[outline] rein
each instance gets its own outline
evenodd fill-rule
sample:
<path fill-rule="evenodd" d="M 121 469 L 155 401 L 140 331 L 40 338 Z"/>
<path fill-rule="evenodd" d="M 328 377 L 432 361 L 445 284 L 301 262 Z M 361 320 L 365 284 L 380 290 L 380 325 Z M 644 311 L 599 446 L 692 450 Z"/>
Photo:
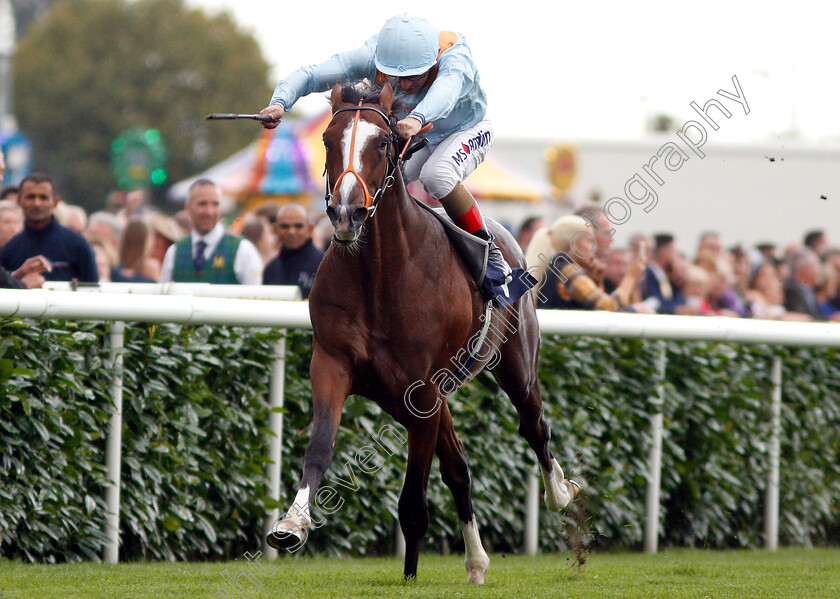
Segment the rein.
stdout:
<path fill-rule="evenodd" d="M 409 151 L 411 137 L 407 140 L 402 152 L 394 159 L 392 152 L 399 142 L 398 136 L 393 127 L 394 119 L 379 109 L 372 106 L 364 106 L 361 100 L 357 106 L 340 108 L 333 113 L 333 120 L 340 112 L 355 112 L 350 151 L 347 168 L 340 175 L 331 187 L 327 173 L 325 203 L 329 205 L 343 178 L 349 174 L 353 175 L 361 185 L 365 196 L 365 207 L 368 212 L 367 217 L 372 217 L 376 211 L 378 205 L 386 190 L 394 184 L 396 170 L 405 160 L 406 155 L 410 156 L 419 146 Z M 386 157 L 388 162 L 388 166 L 379 187 L 372 196 L 365 182 L 355 168 L 353 164 L 353 157 L 355 148 L 356 134 L 362 111 L 371 111 L 381 116 L 391 130 Z"/>

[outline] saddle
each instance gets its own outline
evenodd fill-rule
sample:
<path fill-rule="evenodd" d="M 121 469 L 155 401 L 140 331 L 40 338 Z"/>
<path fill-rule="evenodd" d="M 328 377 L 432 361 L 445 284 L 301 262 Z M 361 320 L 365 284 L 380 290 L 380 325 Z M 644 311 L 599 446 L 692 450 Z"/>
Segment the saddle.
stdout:
<path fill-rule="evenodd" d="M 453 223 L 443 208 L 433 208 L 418 200 L 413 198 L 416 203 L 436 217 L 443 226 L 448 238 L 464 261 L 470 274 L 480 289 L 485 276 L 487 266 L 489 247 L 486 241 L 468 233 Z"/>
<path fill-rule="evenodd" d="M 412 197 L 414 201 L 437 218 L 453 246 L 464 261 L 470 274 L 487 302 L 492 302 L 498 307 L 510 306 L 536 284 L 537 280 L 521 268 L 513 268 L 512 271 L 505 272 L 495 264 L 488 264 L 490 246 L 488 242 L 464 231 L 451 220 L 443 208 L 432 208 Z M 426 139 L 418 143 L 402 149 L 400 154 L 409 157 L 426 144 Z"/>

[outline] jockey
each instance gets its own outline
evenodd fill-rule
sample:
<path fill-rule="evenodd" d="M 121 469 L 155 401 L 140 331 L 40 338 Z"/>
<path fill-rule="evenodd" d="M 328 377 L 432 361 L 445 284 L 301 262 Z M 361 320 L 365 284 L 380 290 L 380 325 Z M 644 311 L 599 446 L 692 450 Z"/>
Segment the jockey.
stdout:
<path fill-rule="evenodd" d="M 499 305 L 509 305 L 530 288 L 530 279 L 520 268 L 513 272 L 503 257 L 485 223 L 475 199 L 462 182 L 485 158 L 493 139 L 492 123 L 485 119 L 486 97 L 479 80 L 479 73 L 463 36 L 452 32 L 440 32 L 426 20 L 402 14 L 388 20 L 378 34 L 368 39 L 361 48 L 337 54 L 322 64 L 298 69 L 277 85 L 269 105 L 259 113 L 273 120 L 261 124 L 272 130 L 299 98 L 314 92 L 326 91 L 339 81 L 360 81 L 366 78 L 382 86 L 389 80 L 407 113 L 397 114 L 397 131 L 405 139 L 420 135 L 426 137 L 429 143 L 405 162 L 405 182 L 419 180 L 431 197 L 439 201 L 452 220 L 464 230 L 488 242 L 489 258 L 482 290 L 486 300 L 494 300 Z M 429 132 L 420 134 L 421 127 L 431 122 L 435 125 Z"/>

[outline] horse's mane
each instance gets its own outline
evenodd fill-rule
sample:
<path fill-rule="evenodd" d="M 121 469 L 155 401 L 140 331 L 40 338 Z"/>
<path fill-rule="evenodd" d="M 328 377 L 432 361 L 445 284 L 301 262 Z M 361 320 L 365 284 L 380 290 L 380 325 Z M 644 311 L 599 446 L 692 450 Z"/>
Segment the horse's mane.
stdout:
<path fill-rule="evenodd" d="M 342 85 L 341 94 L 341 101 L 355 105 L 360 103 L 379 104 L 382 87 L 371 83 L 369 80 L 365 79 L 363 81 L 354 83 L 346 83 Z M 401 154 L 404 149 L 406 141 L 396 133 L 396 123 L 398 118 L 403 118 L 408 112 L 406 105 L 402 98 L 397 98 L 392 101 L 391 110 L 391 118 L 388 124 L 394 135 L 396 146 L 396 153 Z"/>
<path fill-rule="evenodd" d="M 343 84 L 341 92 L 341 101 L 358 105 L 359 102 L 379 104 L 382 87 L 371 84 L 367 79 L 354 83 L 347 83 Z"/>
<path fill-rule="evenodd" d="M 341 101 L 357 105 L 360 102 L 372 104 L 379 104 L 382 87 L 371 83 L 366 79 L 360 82 L 343 84 L 341 92 Z M 405 103 L 400 99 L 395 99 L 392 104 L 391 111 L 396 116 L 405 112 Z"/>

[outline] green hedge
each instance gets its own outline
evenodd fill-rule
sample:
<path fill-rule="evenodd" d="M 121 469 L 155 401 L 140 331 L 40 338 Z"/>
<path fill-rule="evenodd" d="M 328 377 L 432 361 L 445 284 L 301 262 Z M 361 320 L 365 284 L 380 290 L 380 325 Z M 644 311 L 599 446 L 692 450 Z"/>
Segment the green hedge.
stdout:
<path fill-rule="evenodd" d="M 271 329 L 129 325 L 126 338 L 121 515 L 121 559 L 232 559 L 260 547 L 265 509 L 287 507 L 295 492 L 311 424 L 308 369 L 312 334 L 292 331 L 288 336 L 281 506 L 266 497 L 266 477 L 269 367 L 280 333 Z M 835 349 L 790 350 L 705 343 L 668 343 L 662 490 L 662 545 L 749 548 L 762 543 L 770 415 L 769 369 L 775 350 L 785 358 L 781 491 L 781 541 L 790 544 L 836 544 L 840 527 L 840 366 Z M 0 332 L 0 557 L 33 561 L 98 560 L 104 539 L 104 446 L 110 412 L 108 324 L 2 320 Z M 637 548 L 642 542 L 650 416 L 655 407 L 657 341 L 545 337 L 540 372 L 547 417 L 554 431 L 553 448 L 568 474 L 586 482 L 587 495 L 568 516 L 541 511 L 540 543 L 543 550 L 566 548 L 570 534 L 583 533 L 588 546 Z M 474 505 L 487 549 L 516 552 L 522 545 L 526 478 L 536 463 L 519 434 L 515 410 L 486 372 L 450 398 L 456 427 L 468 450 L 474 485 Z M 369 401 L 351 396 L 345 405 L 334 461 L 326 479 L 344 501 L 334 514 L 318 514 L 326 523 L 311 533 L 305 553 L 386 554 L 394 550 L 397 503 L 406 462 L 402 445 L 371 475 L 354 466 L 358 492 L 341 486 L 357 451 L 373 442 L 390 418 Z M 453 502 L 434 468 L 429 494 L 432 516 L 427 545 L 432 551 L 462 548 Z"/>

